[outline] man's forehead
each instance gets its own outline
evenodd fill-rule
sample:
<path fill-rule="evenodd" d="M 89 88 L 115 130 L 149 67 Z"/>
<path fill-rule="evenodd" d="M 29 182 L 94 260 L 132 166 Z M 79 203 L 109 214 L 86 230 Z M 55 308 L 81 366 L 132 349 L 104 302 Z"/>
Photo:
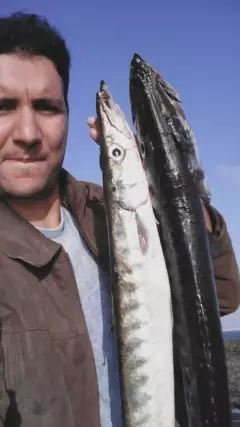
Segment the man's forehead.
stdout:
<path fill-rule="evenodd" d="M 52 61 L 42 56 L 31 56 L 15 55 L 11 54 L 7 55 L 0 55 L 0 92 L 10 92 L 21 93 L 27 90 L 29 94 L 36 96 L 37 94 L 53 96 L 62 96 L 63 92 L 63 88 L 62 81 Z"/>

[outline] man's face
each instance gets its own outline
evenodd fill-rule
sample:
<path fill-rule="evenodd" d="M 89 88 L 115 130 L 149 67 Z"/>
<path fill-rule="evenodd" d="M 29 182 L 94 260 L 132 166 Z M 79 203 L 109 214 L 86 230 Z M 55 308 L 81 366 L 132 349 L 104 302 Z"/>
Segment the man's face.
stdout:
<path fill-rule="evenodd" d="M 65 150 L 68 128 L 68 116 L 64 99 L 62 81 L 52 62 L 45 57 L 37 56 L 0 55 L 0 192 L 8 196 L 25 199 L 43 197 L 56 188 L 58 173 L 63 161 Z"/>

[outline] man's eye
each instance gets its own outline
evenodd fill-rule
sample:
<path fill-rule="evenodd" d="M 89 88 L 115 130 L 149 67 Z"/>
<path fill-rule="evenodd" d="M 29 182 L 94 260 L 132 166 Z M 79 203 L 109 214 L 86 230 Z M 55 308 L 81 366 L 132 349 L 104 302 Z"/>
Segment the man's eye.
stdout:
<path fill-rule="evenodd" d="M 48 102 L 50 101 L 39 100 L 34 102 L 34 106 L 35 110 L 41 112 L 45 112 L 49 114 L 58 114 L 62 112 L 60 108 L 52 103 Z"/>
<path fill-rule="evenodd" d="M 10 99 L 0 99 L 0 113 L 3 112 L 11 111 L 16 108 L 17 103 L 16 100 Z"/>

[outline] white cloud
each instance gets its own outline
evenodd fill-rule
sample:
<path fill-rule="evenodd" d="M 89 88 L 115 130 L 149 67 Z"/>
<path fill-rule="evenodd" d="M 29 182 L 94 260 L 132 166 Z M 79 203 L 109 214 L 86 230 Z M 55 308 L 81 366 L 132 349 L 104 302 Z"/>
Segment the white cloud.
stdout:
<path fill-rule="evenodd" d="M 220 175 L 229 179 L 235 182 L 236 183 L 240 183 L 240 165 L 218 165 L 216 168 L 216 172 Z"/>

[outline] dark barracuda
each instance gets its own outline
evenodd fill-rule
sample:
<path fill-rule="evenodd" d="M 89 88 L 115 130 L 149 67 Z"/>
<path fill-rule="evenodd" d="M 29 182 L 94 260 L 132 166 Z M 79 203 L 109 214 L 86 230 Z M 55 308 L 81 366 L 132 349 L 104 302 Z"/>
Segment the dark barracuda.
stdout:
<path fill-rule="evenodd" d="M 202 205 L 189 163 L 189 158 L 183 154 L 185 150 L 180 131 L 177 139 L 173 129 L 174 117 L 174 105 L 169 98 L 174 97 L 175 93 L 153 68 L 135 54 L 131 62 L 130 83 L 130 92 L 133 120 L 135 124 L 141 152 L 154 202 L 155 213 L 159 222 L 159 231 L 163 246 L 171 286 L 176 342 L 179 351 L 187 413 L 190 427 L 231 427 L 231 421 L 228 386 L 224 346 L 208 239 Z"/>
<path fill-rule="evenodd" d="M 170 284 L 149 193 L 148 184 L 134 136 L 120 108 L 114 101 L 104 82 L 102 82 L 97 97 L 97 112 L 102 128 L 103 138 L 100 144 L 102 175 L 108 226 L 113 285 L 112 287 L 119 355 L 124 427 L 175 427 L 174 411 L 174 385 L 172 339 L 172 316 Z"/>

